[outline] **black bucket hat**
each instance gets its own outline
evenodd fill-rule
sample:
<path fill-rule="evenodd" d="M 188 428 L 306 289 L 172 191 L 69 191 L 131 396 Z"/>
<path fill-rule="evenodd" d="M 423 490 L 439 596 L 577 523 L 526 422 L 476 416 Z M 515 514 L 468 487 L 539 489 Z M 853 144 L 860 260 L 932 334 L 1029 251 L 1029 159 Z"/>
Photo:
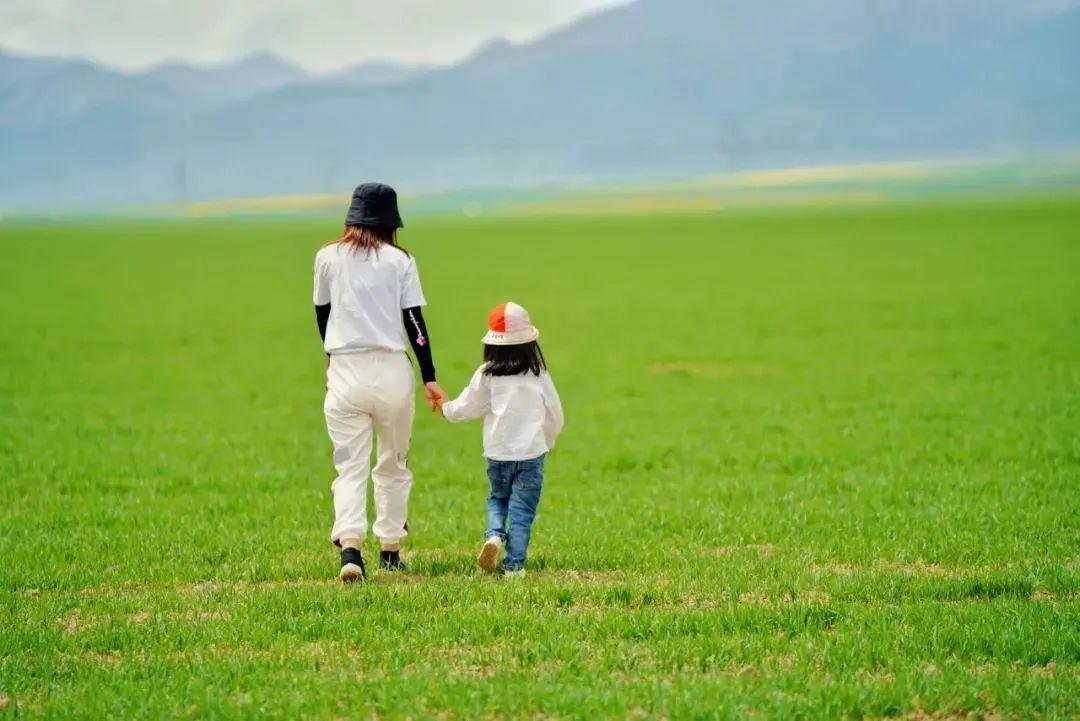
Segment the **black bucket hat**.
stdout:
<path fill-rule="evenodd" d="M 404 227 L 398 208 L 396 191 L 388 185 L 373 182 L 361 184 L 355 188 L 344 225 L 351 226 L 398 228 Z"/>

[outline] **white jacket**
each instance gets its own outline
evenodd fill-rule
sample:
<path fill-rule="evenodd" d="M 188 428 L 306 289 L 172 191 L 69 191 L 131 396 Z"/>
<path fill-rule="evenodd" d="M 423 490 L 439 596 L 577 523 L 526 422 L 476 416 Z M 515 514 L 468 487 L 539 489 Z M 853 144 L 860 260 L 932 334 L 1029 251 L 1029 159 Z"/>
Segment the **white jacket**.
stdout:
<path fill-rule="evenodd" d="M 517 461 L 535 458 L 551 450 L 565 422 L 559 396 L 549 374 L 545 370 L 538 376 L 530 372 L 512 376 L 486 376 L 482 365 L 474 374 L 469 384 L 455 400 L 445 403 L 442 407 L 443 416 L 452 421 L 465 421 L 484 416 L 483 439 L 485 456 L 491 460 L 504 461 Z"/>

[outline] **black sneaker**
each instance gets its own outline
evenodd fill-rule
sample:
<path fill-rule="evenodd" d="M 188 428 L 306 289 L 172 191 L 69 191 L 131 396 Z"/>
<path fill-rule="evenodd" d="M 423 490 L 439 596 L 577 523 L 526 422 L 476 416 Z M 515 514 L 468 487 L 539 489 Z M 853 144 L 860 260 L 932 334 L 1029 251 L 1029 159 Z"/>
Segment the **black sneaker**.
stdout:
<path fill-rule="evenodd" d="M 347 583 L 366 580 L 366 572 L 364 563 L 360 550 L 353 548 L 344 548 L 341 552 L 341 568 L 339 574 L 339 578 L 342 582 Z"/>
<path fill-rule="evenodd" d="M 401 560 L 399 551 L 380 551 L 380 559 L 379 564 L 381 569 L 389 571 L 404 571 L 408 570 L 407 564 Z"/>

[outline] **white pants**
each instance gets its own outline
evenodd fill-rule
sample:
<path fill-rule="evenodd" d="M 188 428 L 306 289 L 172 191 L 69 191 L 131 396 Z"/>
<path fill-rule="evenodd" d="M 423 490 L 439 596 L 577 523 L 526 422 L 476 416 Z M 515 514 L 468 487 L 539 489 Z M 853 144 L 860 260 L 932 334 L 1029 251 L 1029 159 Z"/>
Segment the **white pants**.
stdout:
<path fill-rule="evenodd" d="M 404 352 L 384 350 L 371 350 L 357 353 L 333 355 L 327 371 L 327 391 L 324 406 L 327 427 L 333 446 L 333 461 L 338 475 L 332 485 L 335 519 L 330 538 L 336 543 L 343 539 L 364 539 L 367 531 L 367 479 L 370 472 L 373 481 L 376 510 L 374 533 L 383 543 L 395 543 L 407 534 L 406 526 L 408 499 L 414 477 L 407 466 L 414 411 L 414 375 L 410 360 Z M 373 430 L 378 436 L 377 463 L 372 471 L 370 467 Z"/>

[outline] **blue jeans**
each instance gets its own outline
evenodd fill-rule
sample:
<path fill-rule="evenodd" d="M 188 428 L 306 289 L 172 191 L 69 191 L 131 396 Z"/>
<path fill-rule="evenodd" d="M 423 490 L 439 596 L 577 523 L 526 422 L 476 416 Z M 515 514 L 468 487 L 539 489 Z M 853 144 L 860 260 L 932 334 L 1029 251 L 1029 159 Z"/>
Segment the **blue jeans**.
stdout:
<path fill-rule="evenodd" d="M 543 465 L 546 454 L 523 461 L 498 461 L 489 459 L 487 471 L 490 483 L 490 493 L 487 499 L 487 510 L 488 526 L 485 538 L 500 537 L 506 542 L 506 555 L 503 565 L 503 570 L 512 571 L 524 568 L 532 525 L 540 498 L 543 480 Z"/>

